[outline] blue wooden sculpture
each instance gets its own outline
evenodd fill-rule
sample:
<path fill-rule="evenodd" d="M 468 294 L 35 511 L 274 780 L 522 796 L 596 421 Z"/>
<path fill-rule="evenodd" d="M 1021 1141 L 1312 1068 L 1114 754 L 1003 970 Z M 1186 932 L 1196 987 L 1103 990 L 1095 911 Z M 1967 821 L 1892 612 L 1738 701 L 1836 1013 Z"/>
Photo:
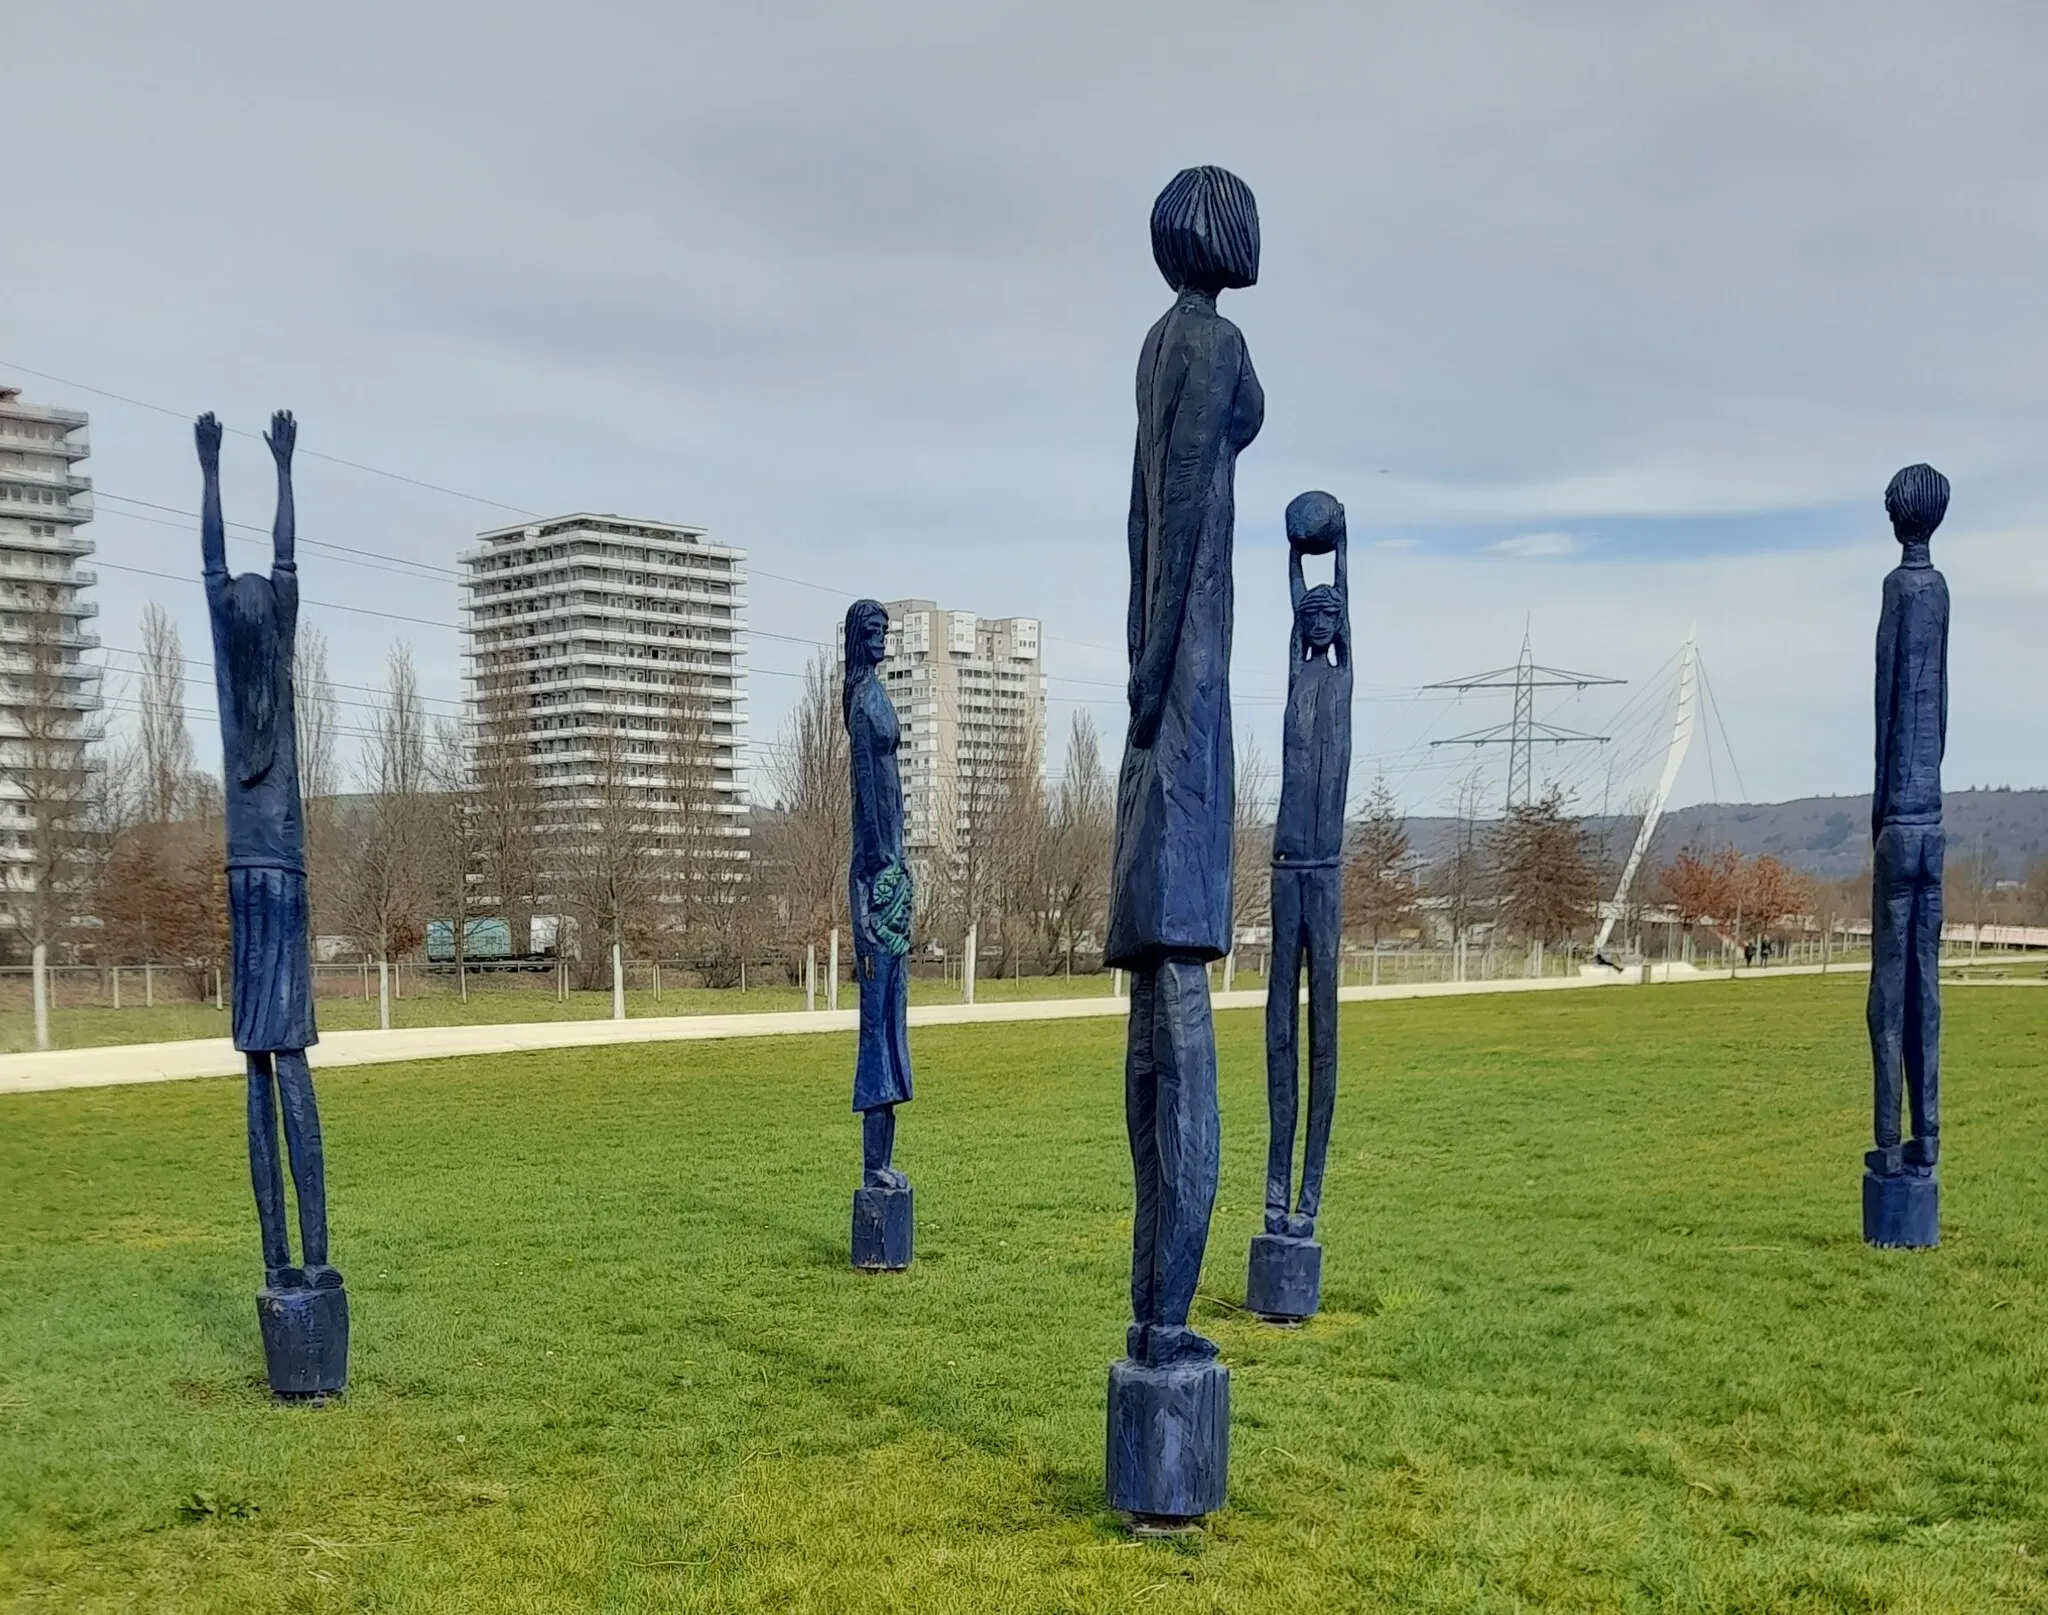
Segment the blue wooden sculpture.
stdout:
<path fill-rule="evenodd" d="M 1337 1008 L 1344 828 L 1349 776 L 1352 687 L 1345 519 L 1342 505 L 1327 493 L 1309 492 L 1290 502 L 1285 517 L 1294 618 L 1289 647 L 1289 684 L 1283 735 L 1282 785 L 1273 845 L 1271 876 L 1272 953 L 1267 988 L 1266 1029 L 1270 1128 L 1264 1233 L 1251 1241 L 1246 1309 L 1270 1320 L 1291 1323 L 1313 1315 L 1319 1305 L 1321 1249 L 1314 1239 L 1337 1086 Z M 1299 979 L 1305 954 L 1308 971 L 1308 1115 L 1299 1201 L 1290 1206 L 1299 1085 Z M 1334 552 L 1334 584 L 1306 588 L 1302 555 Z"/>
<path fill-rule="evenodd" d="M 199 418 L 194 432 L 203 476 L 202 535 L 203 580 L 210 613 L 223 757 L 234 1045 L 247 1056 L 247 1144 L 267 1275 L 257 1302 L 271 1387 L 281 1397 L 321 1397 L 341 1392 L 347 1379 L 348 1311 L 341 1275 L 329 1262 L 322 1138 L 307 1049 L 317 1041 L 308 946 L 308 907 L 292 674 L 298 603 L 291 462 L 295 443 L 294 417 L 279 411 L 266 437 L 278 474 L 270 574 L 228 574 L 219 479 L 220 425 L 211 413 Z M 277 1138 L 279 1108 L 299 1212 L 302 1264 L 291 1261 Z"/>
<path fill-rule="evenodd" d="M 1150 220 L 1153 255 L 1176 300 L 1144 340 L 1136 376 L 1137 428 L 1129 525 L 1129 725 L 1120 775 L 1105 963 L 1131 971 L 1125 1099 L 1136 1186 L 1128 1357 L 1110 1370 L 1107 1472 L 1109 1500 L 1142 1528 L 1179 1528 L 1222 1505 L 1228 1475 L 1228 1378 L 1213 1343 L 1188 1326 L 1217 1183 L 1219 1147 L 1215 1046 L 1206 966 L 1232 947 L 1233 747 L 1228 679 L 1233 621 L 1234 462 L 1262 426 L 1264 399 L 1241 334 L 1215 307 L 1219 291 L 1257 282 L 1260 237 L 1254 197 L 1239 178 L 1217 167 L 1181 172 L 1156 199 Z"/>
<path fill-rule="evenodd" d="M 906 1269 L 912 1258 L 912 1193 L 906 1177 L 892 1165 L 897 1106 L 914 1096 L 907 1033 L 908 959 L 913 901 L 912 879 L 904 859 L 903 800 L 898 761 L 900 731 L 897 715 L 876 671 L 886 652 L 888 614 L 876 600 L 858 600 L 849 610 L 844 623 L 842 710 L 849 740 L 852 820 L 849 897 L 861 1017 L 852 1107 L 863 1117 L 863 1186 L 854 1194 L 852 1264 L 868 1271 Z"/>
<path fill-rule="evenodd" d="M 1950 483 L 1929 465 L 1901 469 L 1888 486 L 1884 503 L 1903 556 L 1885 581 L 1876 648 L 1873 832 L 1872 963 L 1867 1015 L 1874 1064 L 1875 1146 L 1866 1156 L 1863 1197 L 1865 1239 L 1876 1245 L 1918 1247 L 1938 1244 L 1939 1046 L 1939 957 L 1945 836 L 1942 823 L 1941 765 L 1945 746 L 1949 602 L 1945 579 L 1931 564 L 1930 539 L 1946 514 Z M 1902 1144 L 1900 1117 L 1903 1085 L 1913 1132 Z"/>

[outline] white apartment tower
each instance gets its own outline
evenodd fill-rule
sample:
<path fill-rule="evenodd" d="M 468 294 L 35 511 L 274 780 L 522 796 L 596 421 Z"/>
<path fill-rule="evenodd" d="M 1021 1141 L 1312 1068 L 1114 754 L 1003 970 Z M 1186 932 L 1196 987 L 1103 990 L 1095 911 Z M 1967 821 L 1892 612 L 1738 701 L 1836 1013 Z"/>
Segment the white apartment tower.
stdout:
<path fill-rule="evenodd" d="M 985 618 L 968 611 L 942 610 L 933 601 L 911 599 L 884 603 L 891 622 L 882 672 L 901 724 L 900 769 L 904 791 L 906 851 L 929 871 L 936 853 L 950 844 L 976 788 L 975 781 L 1018 765 L 1042 777 L 1045 752 L 1045 680 L 1040 668 L 1040 622 L 1026 617 Z"/>
<path fill-rule="evenodd" d="M 86 625 L 99 609 L 81 593 L 97 581 L 95 572 L 77 563 L 96 547 L 83 528 L 92 518 L 91 482 L 75 469 L 89 454 L 87 413 L 23 403 L 17 388 L 0 386 L 0 878 L 13 893 L 34 891 L 36 855 L 31 832 L 37 815 L 32 801 L 50 793 L 40 786 L 81 767 L 101 703 L 99 672 L 83 658 L 100 643 Z M 59 793 L 76 795 L 76 787 L 59 785 Z"/>
<path fill-rule="evenodd" d="M 732 859 L 746 857 L 747 834 L 740 765 L 744 709 L 745 552 L 713 542 L 701 528 L 605 515 L 577 514 L 480 533 L 477 546 L 460 553 L 465 699 L 473 723 L 487 711 L 510 717 L 528 743 L 545 824 L 570 825 L 598 787 L 599 768 L 615 768 L 621 743 L 630 790 L 656 824 L 678 813 L 678 775 L 709 781 L 720 841 Z M 700 754 L 693 760 L 678 755 L 678 712 L 688 712 Z"/>

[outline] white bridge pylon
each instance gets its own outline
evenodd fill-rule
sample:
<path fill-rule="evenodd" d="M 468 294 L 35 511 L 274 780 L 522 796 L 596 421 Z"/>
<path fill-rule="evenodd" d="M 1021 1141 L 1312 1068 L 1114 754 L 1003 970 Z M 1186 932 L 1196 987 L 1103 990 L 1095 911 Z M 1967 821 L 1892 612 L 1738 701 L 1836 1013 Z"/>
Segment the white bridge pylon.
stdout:
<path fill-rule="evenodd" d="M 1697 671 L 1696 625 L 1689 627 L 1681 657 L 1674 729 L 1658 784 L 1647 808 L 1612 901 L 1602 906 L 1602 921 L 1592 950 L 1597 959 L 1603 959 L 1611 935 L 1655 832 L 1688 751 L 1695 727 Z"/>

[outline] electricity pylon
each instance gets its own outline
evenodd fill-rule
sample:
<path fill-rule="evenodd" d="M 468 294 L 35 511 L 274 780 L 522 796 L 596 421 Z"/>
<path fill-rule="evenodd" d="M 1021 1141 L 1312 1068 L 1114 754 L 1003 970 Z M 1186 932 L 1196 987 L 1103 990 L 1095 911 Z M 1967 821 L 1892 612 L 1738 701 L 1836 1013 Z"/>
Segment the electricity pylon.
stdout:
<path fill-rule="evenodd" d="M 1455 745 L 1483 746 L 1501 744 L 1510 747 L 1506 807 L 1510 809 L 1533 800 L 1533 748 L 1539 740 L 1555 746 L 1584 743 L 1605 744 L 1609 736 L 1588 734 L 1537 721 L 1534 715 L 1535 691 L 1542 688 L 1568 688 L 1579 690 L 1597 686 L 1620 685 L 1627 681 L 1534 664 L 1527 627 L 1517 665 L 1424 686 L 1431 690 L 1513 689 L 1513 715 L 1508 723 L 1431 743 L 1432 748 Z"/>

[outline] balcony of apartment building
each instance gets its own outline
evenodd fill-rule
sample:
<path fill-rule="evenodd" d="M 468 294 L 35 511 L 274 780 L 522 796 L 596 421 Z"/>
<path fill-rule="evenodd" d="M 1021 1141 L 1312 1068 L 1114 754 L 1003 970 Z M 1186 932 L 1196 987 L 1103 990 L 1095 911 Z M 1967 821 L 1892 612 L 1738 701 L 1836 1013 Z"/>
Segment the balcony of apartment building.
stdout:
<path fill-rule="evenodd" d="M 0 609 L 0 670 L 20 670 L 28 667 L 26 646 L 33 640 L 35 646 L 76 653 L 99 649 L 101 641 L 97 634 L 75 625 L 96 612 L 96 605 L 91 612 L 74 608 L 53 610 L 48 614 L 58 620 L 48 631 L 33 628 L 25 619 L 38 613 Z"/>
<path fill-rule="evenodd" d="M 0 531 L 0 549 L 26 549 L 47 554 L 84 555 L 94 552 L 96 542 L 90 536 L 66 530 L 38 535 Z M 35 523 L 74 525 L 90 521 L 93 517 L 91 508 L 19 504 L 0 498 L 0 517 L 11 517 Z"/>
<path fill-rule="evenodd" d="M 69 460 L 85 459 L 91 453 L 87 430 L 89 418 L 84 412 L 38 407 L 33 418 L 0 414 L 0 448 L 24 448 L 31 452 L 63 456 Z"/>
<path fill-rule="evenodd" d="M 93 586 L 99 581 L 97 571 L 91 568 L 69 565 L 54 569 L 49 556 L 30 556 L 0 548 L 0 584 L 15 582 L 51 585 L 82 589 Z M 0 535 L 0 544 L 6 543 L 9 535 Z M 33 540 L 40 544 L 48 540 Z"/>
<path fill-rule="evenodd" d="M 0 738 L 20 738 L 21 732 L 18 721 L 11 716 L 32 703 L 19 678 L 0 675 Z M 100 710 L 103 704 L 100 694 L 96 689 L 89 691 L 68 691 L 39 694 L 34 697 L 33 706 L 51 710 L 84 714 Z"/>

